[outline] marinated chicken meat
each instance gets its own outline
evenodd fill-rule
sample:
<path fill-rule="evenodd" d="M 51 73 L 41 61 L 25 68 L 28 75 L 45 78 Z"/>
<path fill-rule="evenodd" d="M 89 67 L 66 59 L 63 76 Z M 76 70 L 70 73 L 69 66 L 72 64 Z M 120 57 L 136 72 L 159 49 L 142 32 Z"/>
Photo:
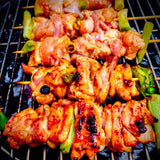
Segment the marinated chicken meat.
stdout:
<path fill-rule="evenodd" d="M 42 65 L 47 66 L 58 65 L 60 59 L 64 59 L 70 61 L 69 48 L 69 46 L 71 43 L 70 39 L 66 36 L 64 36 L 60 38 L 56 37 L 48 37 L 43 40 L 44 41 L 38 42 L 37 41 L 36 47 L 30 56 L 30 58 L 28 64 L 30 66 L 35 66 Z"/>
<path fill-rule="evenodd" d="M 130 31 L 125 32 L 123 38 L 123 44 L 126 49 L 126 51 L 125 58 L 131 60 L 135 58 L 138 51 L 144 47 L 145 45 L 143 39 L 142 39 L 140 34 L 136 31 L 132 30 L 128 30 Z"/>
<path fill-rule="evenodd" d="M 48 104 L 56 100 L 56 96 L 60 98 L 62 98 L 66 95 L 67 91 L 67 86 L 62 77 L 65 74 L 69 74 L 73 73 L 73 75 L 76 71 L 76 70 L 67 60 L 61 59 L 59 62 L 59 66 L 45 67 L 33 67 L 27 66 L 24 64 L 23 63 L 22 67 L 25 73 L 32 74 L 31 81 L 30 85 L 28 86 L 31 88 L 33 99 L 37 101 L 38 103 L 43 104 Z"/>
<path fill-rule="evenodd" d="M 105 146 L 109 149 L 115 152 L 131 152 L 133 147 L 139 142 L 144 143 L 155 142 L 155 134 L 151 125 L 155 122 L 153 117 L 147 108 L 146 104 L 146 99 L 139 101 L 130 100 L 125 104 L 121 104 L 121 102 L 116 101 L 113 105 L 109 104 L 102 108 L 99 103 L 87 100 L 76 102 L 71 101 L 67 99 L 60 99 L 52 104 L 51 108 L 47 105 L 42 105 L 34 111 L 32 108 L 28 108 L 20 112 L 13 115 L 6 124 L 3 134 L 9 138 L 7 140 L 11 148 L 17 149 L 24 144 L 27 144 L 31 147 L 35 147 L 47 143 L 49 147 L 54 148 L 58 146 L 57 144 L 66 141 L 70 130 L 72 119 L 75 113 L 75 119 L 76 119 L 74 127 L 75 128 L 74 135 L 74 140 L 72 144 L 71 151 L 71 159 L 80 159 L 85 153 L 89 159 L 93 159 L 96 153 L 103 150 Z"/>
<path fill-rule="evenodd" d="M 83 9 L 92 9 L 90 10 L 104 8 L 111 6 L 111 2 L 113 2 L 113 0 L 82 0 L 84 1 L 78 0 L 59 0 L 61 1 L 53 0 L 38 0 L 38 2 L 37 2 L 42 9 L 43 11 L 43 16 L 47 16 L 46 17 L 50 16 L 55 13 L 61 14 L 65 12 L 75 13 L 81 16 L 80 10 L 81 11 Z"/>
<path fill-rule="evenodd" d="M 132 80 L 132 73 L 131 68 L 129 64 L 118 64 L 115 68 L 115 69 L 116 70 L 112 71 L 109 82 L 110 83 L 109 94 L 110 97 L 113 97 L 115 94 L 122 98 L 123 100 L 127 101 L 131 100 L 131 98 L 139 95 L 139 93 L 136 87 L 135 81 Z"/>
<path fill-rule="evenodd" d="M 113 55 L 120 57 L 124 56 L 126 58 L 130 60 L 134 59 L 135 58 L 138 51 L 144 47 L 144 42 L 139 33 L 135 31 L 128 31 L 124 33 L 119 31 L 116 29 L 110 29 L 109 31 L 103 32 L 97 33 L 99 32 L 90 33 L 86 33 L 76 39 L 73 40 L 74 45 L 75 43 L 76 49 L 74 53 L 80 55 L 88 57 L 95 59 L 100 59 L 104 60 L 107 56 L 112 54 Z"/>
<path fill-rule="evenodd" d="M 115 29 L 111 29 L 103 33 L 102 31 L 101 33 L 95 32 L 90 34 L 88 33 L 84 34 L 80 37 L 76 38 L 78 39 L 73 40 L 73 44 L 74 43 L 76 47 L 75 54 L 76 54 L 88 57 L 95 59 L 100 59 L 105 60 L 107 56 L 112 54 L 113 55 L 120 57 L 124 56 L 126 52 L 126 50 L 124 46 L 123 45 L 122 39 L 123 35 L 121 32 Z"/>
<path fill-rule="evenodd" d="M 47 143 L 51 148 L 55 147 L 57 143 L 60 143 L 65 141 L 68 137 L 71 125 L 71 121 L 74 115 L 73 112 L 73 105 L 71 105 L 71 102 L 67 104 L 66 104 L 65 100 L 61 99 L 57 102 L 53 103 L 51 108 L 47 105 L 42 105 L 34 111 L 32 108 L 28 108 L 12 116 L 6 124 L 5 127 L 3 134 L 9 138 L 7 139 L 9 143 L 11 148 L 17 149 L 24 144 L 28 144 L 31 147 L 35 147 L 42 144 Z"/>
<path fill-rule="evenodd" d="M 127 104 L 122 104 L 119 102 L 114 103 L 114 105 L 108 104 L 110 105 L 105 106 L 103 113 L 104 128 L 106 136 L 106 144 L 109 149 L 113 151 L 127 152 L 131 152 L 132 148 L 131 147 L 135 146 L 139 142 L 144 143 L 155 142 L 155 134 L 151 125 L 152 124 L 154 123 L 153 118 L 153 117 L 149 111 L 146 106 L 146 101 L 145 99 L 141 101 L 137 101 L 131 100 L 126 103 Z"/>
<path fill-rule="evenodd" d="M 105 8 L 107 9 L 103 9 L 92 11 L 86 10 L 81 14 L 83 14 L 83 18 L 79 18 L 74 14 L 70 13 L 66 14 L 53 14 L 50 18 L 50 19 L 42 17 L 35 17 L 34 20 L 33 30 L 31 35 L 31 39 L 37 41 L 42 40 L 40 39 L 48 37 L 52 36 L 61 37 L 66 35 L 67 36 L 72 39 L 76 38 L 80 35 L 79 34 L 83 35 L 85 33 L 99 32 L 103 31 L 107 31 L 110 29 L 118 29 L 118 24 L 116 21 L 112 21 L 117 17 L 117 12 L 112 8 Z"/>
<path fill-rule="evenodd" d="M 51 37 L 49 36 L 60 37 L 65 36 L 65 35 L 71 38 L 73 38 L 77 37 L 78 33 L 77 28 L 76 30 L 75 25 L 77 18 L 77 17 L 72 14 L 63 14 L 57 15 L 59 14 L 53 14 L 51 18 L 50 19 L 42 17 L 35 17 L 35 18 L 32 35 L 31 34 L 31 39 L 37 41 L 41 40 L 42 38 Z"/>
<path fill-rule="evenodd" d="M 86 10 L 82 12 L 83 18 L 78 21 L 77 23 L 79 30 L 80 34 L 83 35 L 84 33 L 88 33 L 104 31 L 108 31 L 110 29 L 118 29 L 118 23 L 113 19 L 117 18 L 117 12 L 112 8 L 103 8 L 105 9 L 93 10 L 95 11 Z"/>
<path fill-rule="evenodd" d="M 78 160 L 85 154 L 87 155 L 89 159 L 94 159 L 95 154 L 99 151 L 102 150 L 103 150 L 105 142 L 105 136 L 104 132 L 102 128 L 102 107 L 100 107 L 98 103 L 96 103 L 88 101 L 82 101 L 80 102 L 76 102 L 75 105 L 76 118 L 75 127 L 75 134 L 74 141 L 72 146 L 71 157 L 72 160 L 76 159 Z"/>
<path fill-rule="evenodd" d="M 32 147 L 35 141 L 38 144 L 43 142 L 45 142 L 48 136 L 48 134 L 45 135 L 46 132 L 47 134 L 46 125 L 46 118 L 48 115 L 50 108 L 48 105 L 43 105 L 39 108 L 42 108 L 35 111 L 31 108 L 28 108 L 20 112 L 13 115 L 6 124 L 5 127 L 3 134 L 8 137 L 7 141 L 9 142 L 11 148 L 17 149 L 25 143 L 30 144 Z M 35 132 L 33 134 L 33 131 L 37 131 Z M 33 140 L 33 143 L 31 144 L 31 143 Z M 36 123 L 33 123 L 34 122 Z"/>
<path fill-rule="evenodd" d="M 73 116 L 74 116 L 73 111 L 73 105 L 71 104 L 66 104 L 62 102 L 63 103 L 57 102 L 52 103 L 51 112 L 48 119 L 48 128 L 50 132 L 50 135 L 48 141 L 54 142 L 56 143 L 60 143 L 64 142 L 67 138 L 69 133 L 72 120 Z"/>
<path fill-rule="evenodd" d="M 107 63 L 103 63 L 105 64 L 102 66 L 95 60 L 87 57 L 77 56 L 77 58 L 71 60 L 74 61 L 75 61 L 77 69 L 76 72 L 76 81 L 69 85 L 68 92 L 68 96 L 70 99 L 85 100 L 95 101 L 102 103 L 104 102 L 108 94 L 109 88 L 109 78 L 111 67 L 107 66 Z M 114 70 L 114 68 L 118 60 L 117 58 L 113 58 L 113 61 L 110 63 Z"/>

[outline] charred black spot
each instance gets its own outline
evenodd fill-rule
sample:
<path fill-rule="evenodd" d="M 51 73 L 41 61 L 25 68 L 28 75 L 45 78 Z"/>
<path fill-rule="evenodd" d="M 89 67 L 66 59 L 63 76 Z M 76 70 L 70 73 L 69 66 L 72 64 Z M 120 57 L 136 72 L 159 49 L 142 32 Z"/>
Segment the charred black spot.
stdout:
<path fill-rule="evenodd" d="M 93 110 L 93 107 L 91 107 L 91 110 Z"/>
<path fill-rule="evenodd" d="M 88 117 L 87 123 L 88 125 L 92 125 L 95 124 L 95 115 L 91 115 L 93 116 Z"/>
<path fill-rule="evenodd" d="M 45 85 L 41 87 L 40 92 L 42 94 L 46 95 L 50 93 L 50 87 L 46 85 Z"/>
<path fill-rule="evenodd" d="M 97 133 L 97 130 L 96 126 L 87 126 L 86 129 L 92 133 Z"/>
<path fill-rule="evenodd" d="M 91 138 L 91 142 L 93 143 L 94 142 L 94 138 L 92 136 Z"/>
<path fill-rule="evenodd" d="M 79 114 L 81 114 L 81 110 L 79 108 L 78 113 Z"/>
<path fill-rule="evenodd" d="M 103 103 L 99 105 L 104 108 L 105 106 L 105 104 Z"/>
<path fill-rule="evenodd" d="M 133 81 L 131 80 L 126 80 L 125 78 L 124 82 L 125 86 L 131 87 L 133 85 Z"/>
<path fill-rule="evenodd" d="M 123 64 L 124 67 L 128 66 L 127 65 L 127 61 L 124 61 Z"/>
<path fill-rule="evenodd" d="M 78 125 L 77 128 L 79 131 L 82 129 L 82 126 Z"/>
<path fill-rule="evenodd" d="M 93 143 L 92 148 L 96 148 L 96 144 L 94 144 Z"/>
<path fill-rule="evenodd" d="M 103 66 L 105 61 L 104 61 L 101 59 L 95 59 Z"/>
<path fill-rule="evenodd" d="M 154 122 L 157 123 L 159 121 L 155 116 L 154 118 Z"/>
<path fill-rule="evenodd" d="M 85 119 L 84 116 L 82 116 L 79 121 L 79 124 L 82 124 L 83 123 Z"/>
<path fill-rule="evenodd" d="M 79 82 L 80 81 L 82 77 L 80 73 L 76 72 L 75 76 L 76 74 L 76 82 Z"/>
<path fill-rule="evenodd" d="M 136 126 L 138 127 L 139 131 L 139 133 L 144 133 L 148 130 L 147 129 L 144 124 L 140 122 L 136 122 Z"/>

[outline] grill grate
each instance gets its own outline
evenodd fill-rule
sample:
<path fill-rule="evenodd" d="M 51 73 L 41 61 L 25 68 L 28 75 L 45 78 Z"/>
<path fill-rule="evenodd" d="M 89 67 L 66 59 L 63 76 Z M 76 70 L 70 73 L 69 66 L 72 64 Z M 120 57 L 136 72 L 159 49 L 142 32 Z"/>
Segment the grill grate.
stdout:
<path fill-rule="evenodd" d="M 11 0 L 7 2 L 3 0 L 0 1 L 0 16 L 1 14 L 0 23 L 0 107 L 4 107 L 4 112 L 9 119 L 13 114 L 22 110 L 30 106 L 33 106 L 32 101 L 31 95 L 29 95 L 29 89 L 27 85 L 17 85 L 13 82 L 17 81 L 30 80 L 23 72 L 20 66 L 21 62 L 27 62 L 27 57 L 21 57 L 16 54 L 12 54 L 12 52 L 20 49 L 24 43 L 24 39 L 22 37 L 22 30 L 13 30 L 12 27 L 22 25 L 23 13 L 22 6 L 33 5 L 34 1 L 28 0 Z M 29 148 L 26 146 L 21 147 L 18 151 L 9 148 L 8 144 L 6 142 L 6 137 L 3 137 L 0 131 L 0 159 L 27 159 L 25 160 L 34 159 L 41 159 L 45 160 L 54 159 L 62 159 L 61 152 L 57 149 L 53 150 L 44 145 L 36 148 Z M 143 160 L 160 159 L 160 157 L 156 149 L 155 144 L 151 143 L 147 144 L 139 144 L 134 148 L 132 153 L 116 153 L 110 152 L 106 147 L 104 151 L 97 153 L 97 159 L 122 160 Z M 129 17 L 139 16 L 160 15 L 160 1 L 158 0 L 151 1 L 147 0 L 131 0 L 125 0 L 125 4 L 129 11 Z M 142 62 L 142 66 L 151 67 L 153 72 L 154 77 L 160 77 L 160 44 L 155 43 L 153 44 L 149 44 L 147 53 L 145 58 Z M 158 19 L 151 20 L 155 24 L 154 30 L 152 34 L 152 39 L 160 39 L 160 23 Z M 130 22 L 131 26 L 136 29 L 140 33 L 142 33 L 143 27 L 146 20 L 142 20 L 138 21 L 134 20 Z M 157 92 L 160 93 L 160 82 L 156 81 L 157 87 Z M 63 159 L 66 160 L 70 159 L 70 155 L 63 155 Z M 136 64 L 137 60 L 132 60 L 134 61 L 128 62 L 132 65 Z M 82 158 L 86 160 L 86 157 Z"/>

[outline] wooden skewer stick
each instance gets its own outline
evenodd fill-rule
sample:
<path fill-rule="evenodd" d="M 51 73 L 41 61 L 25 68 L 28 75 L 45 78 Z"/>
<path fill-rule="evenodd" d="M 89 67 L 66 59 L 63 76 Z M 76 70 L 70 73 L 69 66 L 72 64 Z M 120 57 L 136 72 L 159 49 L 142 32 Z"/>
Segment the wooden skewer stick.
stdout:
<path fill-rule="evenodd" d="M 155 40 L 150 40 L 149 43 L 159 43 L 160 41 L 160 39 L 153 39 Z"/>
<path fill-rule="evenodd" d="M 21 8 L 23 9 L 32 9 L 36 6 L 33 5 L 31 6 L 25 6 Z"/>
<path fill-rule="evenodd" d="M 21 26 L 15 26 L 17 27 L 12 27 L 12 29 L 23 29 L 25 27 Z"/>
<path fill-rule="evenodd" d="M 27 85 L 31 83 L 31 81 L 19 81 L 15 83 L 18 84 L 22 84 Z M 139 81 L 139 78 L 132 78 L 132 81 Z M 160 77 L 155 77 L 155 80 L 158 81 L 160 80 Z"/>
<path fill-rule="evenodd" d="M 129 17 L 126 19 L 131 20 L 137 20 L 150 19 L 160 18 L 160 15 L 154 15 L 156 16 L 151 16 L 137 17 Z M 118 18 L 113 19 L 116 21 L 118 21 Z"/>
<path fill-rule="evenodd" d="M 15 51 L 11 53 L 15 53 L 16 55 L 16 53 L 20 54 L 24 54 L 24 51 Z"/>
<path fill-rule="evenodd" d="M 19 81 L 15 83 L 18 84 L 28 85 L 32 82 L 30 81 Z"/>
<path fill-rule="evenodd" d="M 156 39 L 154 40 L 150 40 L 149 43 L 159 43 L 160 41 L 160 39 Z M 11 53 L 18 54 L 24 54 L 24 51 L 15 51 Z"/>
<path fill-rule="evenodd" d="M 155 15 L 157 16 L 152 16 L 138 17 L 128 17 L 128 20 L 137 20 L 150 19 L 160 18 L 160 15 Z M 23 26 L 15 26 L 17 27 L 13 27 L 12 29 L 23 29 Z M 115 18 L 114 21 L 118 21 L 118 18 Z"/>
<path fill-rule="evenodd" d="M 139 78 L 132 78 L 132 81 L 139 81 Z M 158 81 L 160 80 L 160 77 L 155 77 L 155 80 Z"/>

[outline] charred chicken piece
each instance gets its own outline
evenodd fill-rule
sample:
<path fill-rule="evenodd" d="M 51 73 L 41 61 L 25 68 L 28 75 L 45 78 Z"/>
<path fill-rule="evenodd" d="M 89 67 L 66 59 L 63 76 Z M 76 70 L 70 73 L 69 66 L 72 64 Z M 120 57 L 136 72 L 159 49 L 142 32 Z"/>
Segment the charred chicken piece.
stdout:
<path fill-rule="evenodd" d="M 95 60 L 87 57 L 77 56 L 72 62 L 75 60 L 77 68 L 76 75 L 76 81 L 75 81 L 70 85 L 69 86 L 68 93 L 68 97 L 71 99 L 84 100 L 88 100 L 95 101 L 102 103 L 104 102 L 108 94 L 109 86 L 109 68 L 105 65 L 108 65 L 106 63 L 102 66 Z M 116 61 L 110 62 L 113 63 L 117 63 L 117 61 L 118 60 L 112 59 Z"/>
<path fill-rule="evenodd" d="M 139 95 L 139 93 L 136 87 L 135 82 L 136 81 L 132 81 L 132 73 L 131 68 L 129 64 L 121 64 L 117 65 L 115 69 L 111 74 L 110 79 L 110 83 L 109 96 L 112 97 L 116 94 L 117 95 L 123 99 L 123 100 L 127 101 L 131 100 L 131 98 Z"/>
<path fill-rule="evenodd" d="M 11 148 L 17 149 L 21 146 L 27 141 L 28 135 L 30 131 L 31 125 L 33 122 L 37 117 L 37 113 L 31 108 L 27 108 L 27 109 L 22 111 L 22 112 L 17 113 L 12 116 L 5 125 L 5 128 L 3 134 L 4 135 L 8 137 L 7 140 L 10 145 Z"/>
<path fill-rule="evenodd" d="M 34 111 L 37 113 L 37 117 L 32 123 L 30 127 L 30 130 L 28 134 L 26 143 L 31 147 L 35 147 L 39 145 L 41 145 L 47 142 L 47 141 L 49 137 L 50 133 L 48 129 L 48 118 L 50 114 L 50 107 L 47 105 L 42 105 Z"/>
<path fill-rule="evenodd" d="M 28 144 L 31 147 L 35 147 L 46 143 L 52 148 L 53 148 L 57 147 L 57 143 L 61 143 L 65 141 L 68 137 L 71 125 L 72 119 L 74 115 L 73 110 L 73 102 L 70 101 L 65 99 L 59 99 L 59 101 L 54 103 L 53 103 L 51 108 L 47 105 L 42 105 L 34 111 L 32 108 L 28 108 L 12 116 L 6 124 L 5 127 L 5 131 L 4 129 L 3 135 L 7 136 L 8 138 L 7 140 L 11 148 L 17 149 L 24 144 Z"/>
<path fill-rule="evenodd" d="M 122 120 L 123 124 L 128 131 L 134 135 L 138 137 L 141 133 L 145 133 L 146 132 L 146 128 L 145 125 L 152 124 L 154 123 L 153 117 L 147 108 L 146 104 L 146 100 L 140 101 L 136 101 L 132 100 L 128 102 L 127 102 L 123 110 L 122 115 Z"/>
<path fill-rule="evenodd" d="M 32 74 L 30 86 L 29 84 L 30 89 L 31 87 L 33 99 L 37 101 L 38 103 L 43 104 L 48 104 L 56 100 L 56 96 L 60 98 L 63 98 L 66 94 L 67 90 L 67 86 L 63 79 L 63 74 L 66 74 L 75 73 L 76 69 L 66 60 L 63 59 L 59 61 L 59 66 L 47 67 L 26 67 L 23 63 L 22 67 L 24 71 L 24 72 L 28 73 Z M 31 70 L 31 73 L 30 72 Z"/>
<path fill-rule="evenodd" d="M 53 103 L 51 109 L 51 114 L 49 115 L 48 122 L 48 128 L 50 132 L 50 135 L 48 141 L 56 143 L 60 143 L 64 142 L 67 138 L 70 130 L 72 119 L 74 115 L 73 112 L 73 105 L 65 101 L 59 100 L 61 101 L 55 102 Z"/>
<path fill-rule="evenodd" d="M 127 104 L 122 104 L 119 102 L 114 103 L 114 105 L 108 104 L 110 105 L 105 106 L 104 110 L 103 111 L 104 130 L 106 135 L 106 146 L 111 150 L 116 152 L 117 151 L 123 152 L 123 151 L 127 152 L 131 152 L 132 151 L 131 147 L 136 146 L 137 142 L 144 143 L 155 142 L 155 134 L 151 125 L 151 124 L 155 123 L 153 121 L 153 117 L 149 111 L 146 107 L 146 100 L 138 101 L 131 100 L 126 103 Z"/>
<path fill-rule="evenodd" d="M 7 123 L 6 123 L 4 132 L 2 134 L 8 137 L 7 141 L 9 142 L 11 148 L 17 149 L 24 144 L 28 144 L 32 147 L 33 147 L 37 146 L 46 142 L 49 136 L 48 127 L 48 122 L 47 117 L 49 116 L 50 112 L 50 107 L 47 105 L 41 105 L 39 108 L 34 111 L 32 108 L 28 108 L 24 110 L 21 112 L 17 113 L 11 117 Z"/>
<path fill-rule="evenodd" d="M 104 132 L 102 128 L 102 108 L 96 103 L 88 101 L 83 101 L 79 102 L 76 102 L 75 105 L 76 118 L 75 127 L 75 136 L 74 141 L 72 146 L 71 157 L 72 160 L 76 159 L 78 160 L 85 154 L 87 155 L 89 159 L 93 159 L 95 155 L 98 151 L 103 150 L 105 142 L 105 136 Z"/>

